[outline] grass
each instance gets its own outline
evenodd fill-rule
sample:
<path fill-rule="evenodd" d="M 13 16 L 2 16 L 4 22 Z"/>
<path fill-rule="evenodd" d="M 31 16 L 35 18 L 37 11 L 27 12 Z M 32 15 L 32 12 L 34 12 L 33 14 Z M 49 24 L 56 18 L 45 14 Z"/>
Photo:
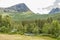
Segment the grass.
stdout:
<path fill-rule="evenodd" d="M 0 40 L 56 40 L 56 39 L 44 36 L 38 37 L 40 36 L 32 36 L 20 35 L 14 35 L 4 34 L 0 34 Z"/>

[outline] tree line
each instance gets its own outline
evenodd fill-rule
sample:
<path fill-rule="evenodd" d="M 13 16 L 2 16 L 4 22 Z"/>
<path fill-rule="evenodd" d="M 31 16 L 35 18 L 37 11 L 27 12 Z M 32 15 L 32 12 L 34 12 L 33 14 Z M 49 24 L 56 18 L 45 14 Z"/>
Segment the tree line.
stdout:
<path fill-rule="evenodd" d="M 49 35 L 54 37 L 58 37 L 60 34 L 60 22 L 56 19 L 55 21 L 52 17 L 48 17 L 48 18 L 44 20 L 40 19 L 32 20 L 20 21 L 15 21 L 8 15 L 4 16 L 4 18 L 1 14 L 0 17 L 0 33 L 4 33 L 17 34 L 25 34 L 25 33 L 29 34 L 33 34 L 37 35 L 38 34 Z"/>

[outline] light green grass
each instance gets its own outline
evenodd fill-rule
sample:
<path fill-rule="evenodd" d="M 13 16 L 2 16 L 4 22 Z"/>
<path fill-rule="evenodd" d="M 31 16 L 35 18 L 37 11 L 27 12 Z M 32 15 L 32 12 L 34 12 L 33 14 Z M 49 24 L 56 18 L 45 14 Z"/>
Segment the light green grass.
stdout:
<path fill-rule="evenodd" d="M 0 40 L 56 40 L 56 39 L 44 36 L 40 36 L 42 37 L 39 36 L 40 37 L 37 36 L 31 36 L 19 35 L 12 35 L 4 34 L 0 34 Z"/>

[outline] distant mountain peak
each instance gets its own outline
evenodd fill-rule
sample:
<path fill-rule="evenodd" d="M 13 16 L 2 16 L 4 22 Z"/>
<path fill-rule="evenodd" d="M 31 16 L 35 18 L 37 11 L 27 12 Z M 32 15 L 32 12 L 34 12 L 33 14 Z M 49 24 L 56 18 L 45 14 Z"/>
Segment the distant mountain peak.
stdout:
<path fill-rule="evenodd" d="M 60 13 L 60 8 L 54 8 L 48 13 L 51 14 Z"/>
<path fill-rule="evenodd" d="M 42 9 L 44 9 L 49 10 L 48 14 L 60 13 L 60 4 L 59 6 L 60 0 L 54 0 L 56 1 L 53 3 L 54 4 L 47 7 Z"/>
<path fill-rule="evenodd" d="M 17 4 L 7 8 L 0 8 L 1 9 L 6 12 L 23 12 L 32 11 L 23 3 L 19 3 L 21 4 Z"/>

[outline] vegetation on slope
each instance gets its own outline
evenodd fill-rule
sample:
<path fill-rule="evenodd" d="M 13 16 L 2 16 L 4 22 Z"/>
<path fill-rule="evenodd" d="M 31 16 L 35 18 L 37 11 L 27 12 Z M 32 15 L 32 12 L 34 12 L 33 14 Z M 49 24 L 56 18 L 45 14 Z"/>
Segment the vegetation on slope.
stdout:
<path fill-rule="evenodd" d="M 2 16 L 5 14 L 0 15 L 0 33 L 4 33 L 15 34 L 22 34 L 27 35 L 25 34 L 30 35 L 39 35 L 48 36 L 56 38 L 60 38 L 59 35 L 60 37 L 60 17 L 59 16 L 60 14 L 46 14 L 42 15 L 29 13 L 28 12 L 26 13 L 20 13 L 22 14 L 16 13 L 8 13 L 9 15 Z M 6 12 L 6 14 L 7 14 L 7 13 Z M 18 20 L 20 21 L 17 21 Z"/>

